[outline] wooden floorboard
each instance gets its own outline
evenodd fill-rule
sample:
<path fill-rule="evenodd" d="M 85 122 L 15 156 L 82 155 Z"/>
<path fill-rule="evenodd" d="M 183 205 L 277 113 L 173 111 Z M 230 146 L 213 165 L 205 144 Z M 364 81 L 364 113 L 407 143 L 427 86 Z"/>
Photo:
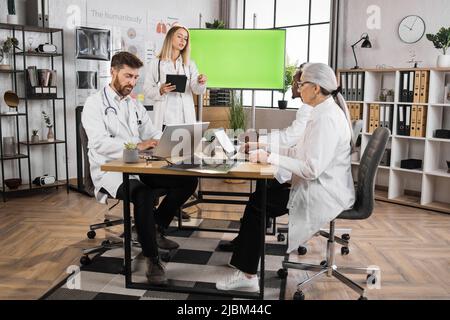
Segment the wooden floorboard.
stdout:
<path fill-rule="evenodd" d="M 0 202 L 0 299 L 37 299 L 67 276 L 66 270 L 69 265 L 78 265 L 82 247 L 90 247 L 101 242 L 105 235 L 105 231 L 99 231 L 96 240 L 87 240 L 86 233 L 88 226 L 95 222 L 101 222 L 108 212 L 107 207 L 84 195 L 60 190 L 45 190 L 39 193 L 11 198 L 6 202 Z M 377 265 L 381 270 L 381 289 L 368 290 L 368 299 L 450 299 L 450 215 L 382 202 L 376 202 L 375 211 L 371 218 L 363 221 L 339 221 L 336 228 L 352 228 L 350 254 L 346 256 L 336 255 L 337 265 L 360 266 Z M 357 295 L 336 280 L 324 277 L 308 287 L 304 291 L 308 299 L 357 299 Z M 238 219 L 244 206 L 200 205 L 202 217 Z M 325 238 L 315 237 L 308 242 L 308 254 L 302 257 L 292 254 L 290 260 L 317 263 L 323 260 L 326 245 Z M 296 283 L 310 277 L 314 273 L 295 270 L 290 270 L 287 285 L 286 299 L 291 299 L 296 289 Z M 221 183 L 220 191 L 249 191 L 249 185 L 230 185 Z M 365 283 L 365 275 L 349 276 L 361 285 Z M 121 205 L 109 213 L 121 217 Z M 213 186 L 208 181 L 203 184 L 204 189 Z M 192 213 L 196 215 L 197 210 L 191 209 Z M 286 216 L 278 221 L 287 221 Z"/>

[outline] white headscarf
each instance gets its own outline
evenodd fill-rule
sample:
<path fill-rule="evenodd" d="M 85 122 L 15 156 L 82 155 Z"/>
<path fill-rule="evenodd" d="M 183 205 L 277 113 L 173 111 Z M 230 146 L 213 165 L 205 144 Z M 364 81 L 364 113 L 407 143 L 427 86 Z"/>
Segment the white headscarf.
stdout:
<path fill-rule="evenodd" d="M 334 98 L 337 105 L 341 108 L 345 115 L 351 132 L 352 132 L 352 125 L 349 110 L 347 105 L 341 93 L 337 83 L 336 76 L 334 72 L 328 65 L 321 63 L 310 63 L 305 65 L 302 76 L 302 82 L 310 82 L 318 85 L 322 88 L 329 92 Z"/>

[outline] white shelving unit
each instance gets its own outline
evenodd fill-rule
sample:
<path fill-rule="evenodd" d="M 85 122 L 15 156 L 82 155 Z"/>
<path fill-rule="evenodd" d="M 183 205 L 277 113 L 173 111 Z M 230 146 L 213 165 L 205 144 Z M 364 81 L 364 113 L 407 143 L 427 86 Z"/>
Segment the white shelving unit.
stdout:
<path fill-rule="evenodd" d="M 364 69 L 356 70 L 365 74 L 364 91 L 364 101 L 351 101 L 363 104 L 363 133 L 361 137 L 361 156 L 371 136 L 368 132 L 369 104 L 393 105 L 393 123 L 392 132 L 388 146 L 391 150 L 391 157 L 390 166 L 379 166 L 376 181 L 376 199 L 416 207 L 450 213 L 450 175 L 447 171 L 446 161 L 450 161 L 450 139 L 435 138 L 434 134 L 437 129 L 450 129 L 450 103 L 444 102 L 444 90 L 447 79 L 447 85 L 450 80 L 450 68 L 427 68 L 411 69 L 398 68 L 394 69 Z M 400 98 L 400 76 L 402 71 L 430 71 L 430 77 L 428 103 L 399 102 Z M 427 107 L 426 137 L 418 137 L 397 135 L 397 125 L 398 107 L 403 105 L 423 105 Z M 422 159 L 422 169 L 411 170 L 400 168 L 401 160 L 410 158 Z M 377 101 L 381 89 L 393 89 L 395 93 L 394 102 Z M 359 166 L 359 161 L 353 161 L 352 166 L 355 179 Z M 337 72 L 354 72 L 355 70 L 342 69 Z"/>

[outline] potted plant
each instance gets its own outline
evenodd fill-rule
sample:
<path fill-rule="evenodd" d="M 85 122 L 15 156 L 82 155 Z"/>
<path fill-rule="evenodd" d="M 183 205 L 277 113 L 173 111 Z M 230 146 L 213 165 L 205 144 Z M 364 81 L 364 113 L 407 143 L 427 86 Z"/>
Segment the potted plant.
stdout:
<path fill-rule="evenodd" d="M 247 116 L 244 109 L 243 105 L 239 97 L 237 97 L 232 93 L 231 98 L 228 118 L 229 122 L 229 126 L 233 131 L 233 137 L 236 138 L 241 132 L 245 132 L 247 125 Z"/>
<path fill-rule="evenodd" d="M 137 146 L 137 144 L 129 142 L 130 143 L 124 143 L 123 157 L 123 161 L 126 163 L 135 163 L 139 161 L 139 154 Z"/>
<path fill-rule="evenodd" d="M 9 63 L 9 55 L 12 51 L 13 48 L 16 48 L 20 50 L 18 47 L 19 41 L 14 37 L 7 37 L 7 38 L 2 44 L 0 50 L 0 69 L 11 69 L 11 67 Z"/>
<path fill-rule="evenodd" d="M 45 111 L 42 111 L 42 115 L 46 126 L 48 128 L 47 139 L 48 142 L 53 142 L 54 140 L 54 133 L 52 127 L 53 129 L 53 125 L 50 118 Z"/>
<path fill-rule="evenodd" d="M 386 98 L 386 102 L 394 102 L 394 91 L 393 89 L 389 89 L 388 91 L 387 89 Z"/>
<path fill-rule="evenodd" d="M 7 19 L 7 23 L 12 24 L 18 24 L 18 19 L 16 13 L 15 4 L 15 0 L 8 0 L 7 2 L 8 12 Z"/>
<path fill-rule="evenodd" d="M 287 63 L 285 70 L 283 89 L 283 90 L 280 91 L 284 94 L 282 100 L 278 100 L 278 105 L 279 109 L 286 109 L 287 107 L 287 103 L 288 103 L 285 99 L 285 95 L 286 93 L 289 89 L 291 87 L 293 78 L 295 74 L 297 68 L 296 65 L 291 64 Z"/>
<path fill-rule="evenodd" d="M 32 130 L 31 143 L 39 143 L 39 138 L 38 131 L 40 130 L 36 129 L 34 129 Z"/>
<path fill-rule="evenodd" d="M 225 27 L 225 23 L 223 21 L 219 20 L 214 20 L 214 22 L 212 23 L 207 22 L 205 23 L 205 27 L 209 29 L 224 29 Z"/>
<path fill-rule="evenodd" d="M 447 55 L 447 51 L 450 46 L 450 27 L 448 28 L 443 27 L 435 34 L 427 34 L 426 36 L 428 40 L 432 42 L 436 49 L 442 49 L 443 55 L 439 55 L 437 61 L 437 67 L 450 67 L 450 55 Z"/>

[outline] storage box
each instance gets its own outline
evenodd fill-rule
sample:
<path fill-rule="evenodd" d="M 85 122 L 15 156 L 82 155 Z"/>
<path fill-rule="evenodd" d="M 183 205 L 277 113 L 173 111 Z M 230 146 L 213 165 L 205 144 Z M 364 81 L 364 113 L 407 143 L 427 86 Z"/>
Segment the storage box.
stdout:
<path fill-rule="evenodd" d="M 406 160 L 401 160 L 401 168 L 406 169 L 421 169 L 422 167 L 422 160 L 418 159 L 404 159 Z"/>

